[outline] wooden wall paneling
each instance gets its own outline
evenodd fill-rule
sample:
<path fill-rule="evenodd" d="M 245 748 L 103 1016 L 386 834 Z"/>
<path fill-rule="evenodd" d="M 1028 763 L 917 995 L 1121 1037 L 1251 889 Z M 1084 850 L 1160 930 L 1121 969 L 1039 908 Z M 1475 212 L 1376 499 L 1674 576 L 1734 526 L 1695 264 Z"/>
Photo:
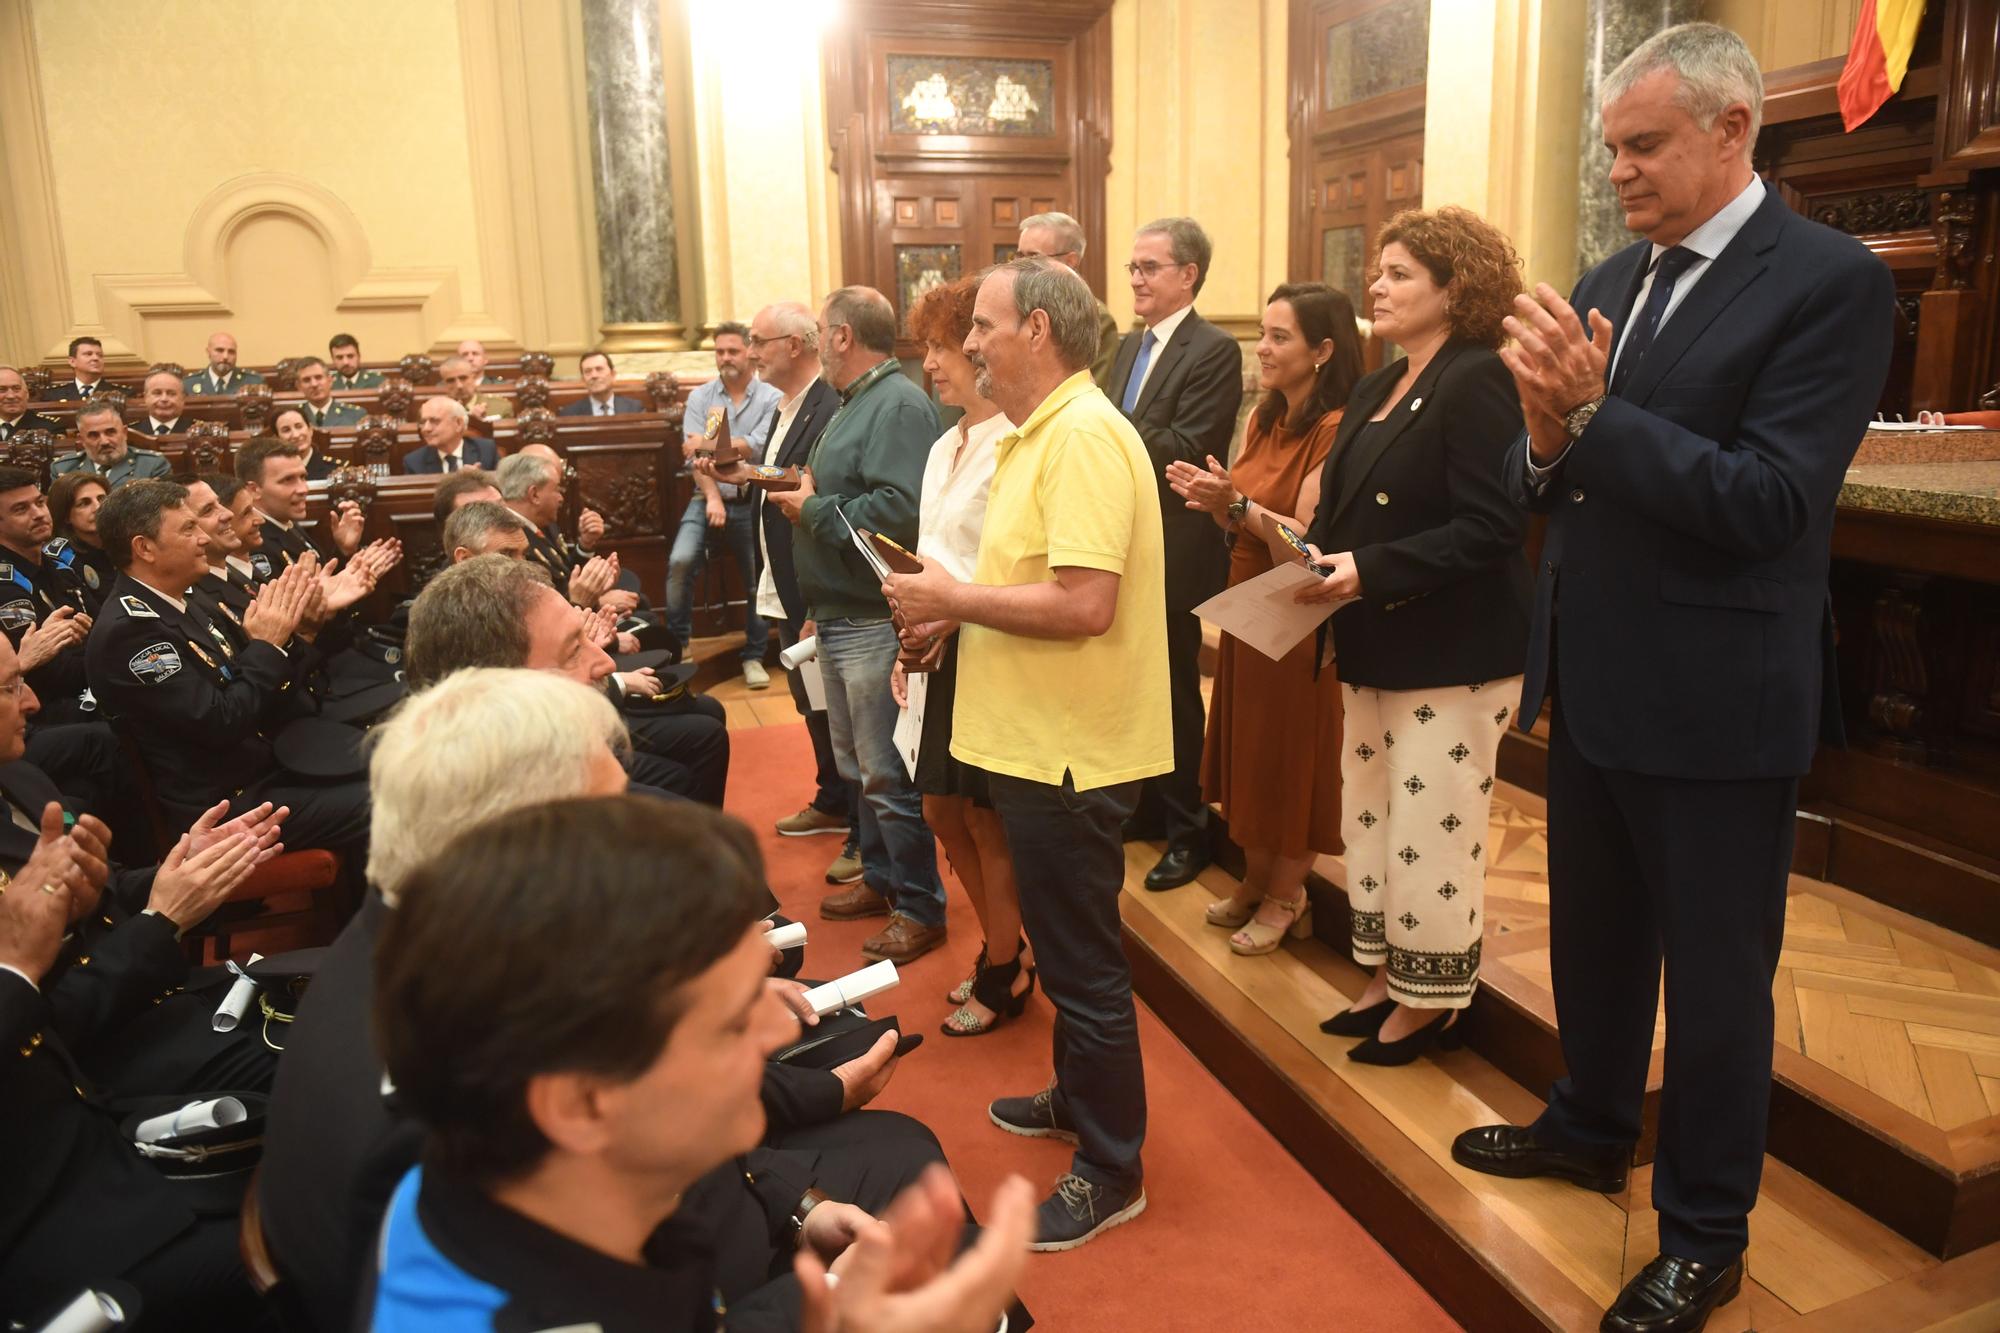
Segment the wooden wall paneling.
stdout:
<path fill-rule="evenodd" d="M 843 281 L 874 286 L 889 295 L 905 318 L 915 276 L 955 277 L 1011 256 L 1022 217 L 1053 208 L 1069 212 L 1084 225 L 1087 241 L 1084 277 L 1101 296 L 1104 289 L 1104 183 L 1110 152 L 1110 0 L 1027 0 L 1002 9 L 949 0 L 902 4 L 865 0 L 852 8 L 848 26 L 829 35 L 826 50 L 829 135 L 841 191 Z M 911 57 L 937 57 L 940 80 L 894 96 L 890 76 Z M 918 116 L 937 123 L 949 99 L 949 113 L 972 123 L 958 133 L 922 132 Z M 1006 113 L 995 120 L 978 108 L 957 106 L 966 86 L 992 91 L 989 107 Z M 898 351 L 910 356 L 921 350 L 905 338 Z M 1013 122 L 1027 126 L 1023 133 L 1006 132 Z"/>
<path fill-rule="evenodd" d="M 1293 189 L 1290 270 L 1343 289 L 1363 320 L 1371 314 L 1365 292 L 1372 270 L 1374 237 L 1394 211 L 1421 205 L 1425 89 L 1414 48 L 1424 0 L 1293 0 L 1288 77 L 1295 107 L 1290 121 Z M 1370 338 L 1364 350 L 1367 367 L 1380 367 L 1389 349 L 1380 339 Z M 1330 68 L 1330 52 L 1364 50 L 1370 58 Z M 1358 69 L 1364 82 L 1358 89 L 1351 82 Z M 1372 91 L 1375 78 L 1386 84 L 1382 91 Z"/>
<path fill-rule="evenodd" d="M 1991 0 L 1949 0 L 1945 6 L 1938 168 L 1963 170 L 2000 167 L 2000 7 Z"/>

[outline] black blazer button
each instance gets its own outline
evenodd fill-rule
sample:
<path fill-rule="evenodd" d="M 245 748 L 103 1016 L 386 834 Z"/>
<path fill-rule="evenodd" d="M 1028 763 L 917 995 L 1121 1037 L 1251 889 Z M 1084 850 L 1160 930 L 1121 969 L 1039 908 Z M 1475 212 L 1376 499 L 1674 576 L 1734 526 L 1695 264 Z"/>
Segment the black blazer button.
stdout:
<path fill-rule="evenodd" d="M 1572 490 L 1569 498 L 1574 503 L 1582 503 L 1585 499 L 1585 493 L 1581 488 Z"/>
<path fill-rule="evenodd" d="M 1546 572 L 1552 575 L 1556 573 L 1556 567 L 1552 561 L 1546 561 L 1545 566 Z"/>

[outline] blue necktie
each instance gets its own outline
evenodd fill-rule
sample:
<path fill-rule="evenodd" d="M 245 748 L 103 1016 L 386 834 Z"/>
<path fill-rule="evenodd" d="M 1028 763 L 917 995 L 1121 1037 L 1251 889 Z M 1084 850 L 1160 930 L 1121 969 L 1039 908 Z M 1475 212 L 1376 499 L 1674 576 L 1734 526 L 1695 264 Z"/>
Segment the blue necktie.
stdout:
<path fill-rule="evenodd" d="M 1133 411 L 1140 393 L 1157 339 L 1152 329 L 1146 329 L 1125 390 L 1121 406 L 1127 415 Z"/>
<path fill-rule="evenodd" d="M 1609 391 L 1611 396 L 1622 396 L 1622 390 L 1655 338 L 1679 280 L 1690 266 L 1702 257 L 1693 251 L 1675 245 L 1665 251 L 1655 261 L 1653 278 L 1646 300 L 1630 330 L 1618 360 Z"/>

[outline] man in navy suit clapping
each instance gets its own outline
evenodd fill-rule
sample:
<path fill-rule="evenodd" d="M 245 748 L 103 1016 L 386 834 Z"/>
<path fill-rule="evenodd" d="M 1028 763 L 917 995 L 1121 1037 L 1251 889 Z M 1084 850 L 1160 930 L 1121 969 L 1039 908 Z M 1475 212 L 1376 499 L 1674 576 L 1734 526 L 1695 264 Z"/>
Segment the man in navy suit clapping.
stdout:
<path fill-rule="evenodd" d="M 1567 1072 L 1533 1126 L 1482 1126 L 1458 1137 L 1453 1153 L 1460 1163 L 1501 1176 L 1557 1175 L 1596 1190 L 1622 1190 L 1639 1126 L 1664 959 L 1668 1024 L 1653 1196 L 1661 1252 L 1616 1298 L 1603 1329 L 1685 1333 L 1737 1293 L 1765 1147 L 1773 1032 L 1772 982 L 1781 947 L 1797 788 L 1820 739 L 1841 740 L 1826 576 L 1837 495 L 1887 376 L 1894 286 L 1887 268 L 1856 240 L 1796 215 L 1751 166 L 1764 97 L 1757 62 L 1736 34 L 1702 22 L 1666 30 L 1641 45 L 1603 84 L 1603 128 L 1626 225 L 1645 237 L 1584 275 L 1568 303 L 1546 284 L 1518 301 L 1506 357 L 1526 407 L 1527 437 L 1505 466 L 1522 503 L 1549 516 L 1518 726 L 1531 726 L 1546 697 L 1553 705 L 1548 784 L 1551 969 Z"/>

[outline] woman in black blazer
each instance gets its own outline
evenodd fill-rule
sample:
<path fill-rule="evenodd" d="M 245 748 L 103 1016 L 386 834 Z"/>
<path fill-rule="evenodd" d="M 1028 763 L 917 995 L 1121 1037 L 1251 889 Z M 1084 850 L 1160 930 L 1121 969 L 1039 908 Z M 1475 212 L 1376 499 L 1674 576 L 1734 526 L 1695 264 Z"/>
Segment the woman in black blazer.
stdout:
<path fill-rule="evenodd" d="M 1470 1003 L 1479 965 L 1488 815 L 1498 741 L 1519 703 L 1532 587 L 1522 548 L 1526 519 L 1503 485 L 1503 455 L 1517 447 L 1524 421 L 1512 378 L 1497 355 L 1502 322 L 1522 284 L 1518 260 L 1505 235 L 1466 209 L 1398 213 L 1380 234 L 1379 275 L 1370 289 L 1375 333 L 1404 349 L 1405 357 L 1360 380 L 1351 396 L 1324 473 L 1308 544 L 1331 572 L 1300 600 L 1357 599 L 1330 619 L 1344 703 L 1343 812 L 1354 956 L 1377 972 L 1355 1006 L 1321 1024 L 1327 1032 L 1368 1038 L 1348 1053 L 1367 1063 L 1406 1064 L 1434 1044 L 1456 1045 L 1456 1011 Z"/>

